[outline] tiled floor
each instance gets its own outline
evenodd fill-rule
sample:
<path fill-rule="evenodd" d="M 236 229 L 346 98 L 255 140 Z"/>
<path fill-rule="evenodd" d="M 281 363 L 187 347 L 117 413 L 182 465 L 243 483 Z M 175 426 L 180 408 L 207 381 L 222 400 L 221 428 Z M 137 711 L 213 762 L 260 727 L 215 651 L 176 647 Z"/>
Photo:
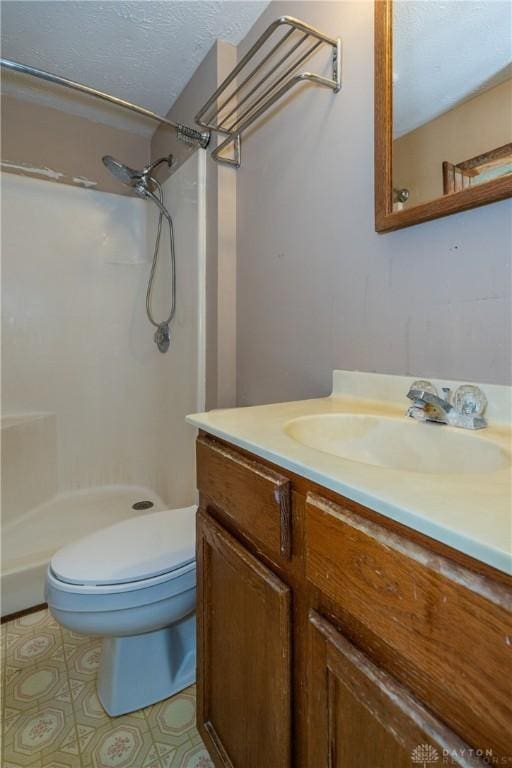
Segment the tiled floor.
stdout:
<path fill-rule="evenodd" d="M 103 711 L 96 694 L 96 676 L 100 655 L 99 639 L 74 634 L 58 626 L 47 611 L 41 611 L 2 625 L 1 644 L 2 767 L 7 768 L 214 768 L 195 728 L 195 691 L 194 686 L 165 701 L 134 713 L 112 719 Z"/>

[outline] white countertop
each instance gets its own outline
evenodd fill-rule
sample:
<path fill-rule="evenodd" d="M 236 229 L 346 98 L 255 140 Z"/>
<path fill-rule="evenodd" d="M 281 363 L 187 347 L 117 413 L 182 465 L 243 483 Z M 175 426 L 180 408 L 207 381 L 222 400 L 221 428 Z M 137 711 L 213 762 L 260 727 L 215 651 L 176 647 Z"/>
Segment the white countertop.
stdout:
<path fill-rule="evenodd" d="M 349 498 L 407 526 L 512 575 L 512 477 L 510 465 L 500 470 L 471 474 L 425 473 L 400 470 L 345 459 L 302 444 L 287 434 L 284 429 L 286 422 L 299 417 L 320 414 L 352 413 L 403 418 L 408 402 L 405 396 L 414 378 L 339 371 L 334 371 L 332 396 L 324 398 L 278 404 L 220 410 L 188 416 L 187 421 L 192 425 Z M 511 412 L 511 388 L 481 384 L 489 402 L 486 415 L 491 426 L 477 432 L 463 430 L 471 439 L 485 439 L 497 444 L 507 451 L 512 451 Z M 434 429 L 451 430 L 456 428 L 442 425 Z M 433 425 L 417 424 L 418 429 L 427 429 Z M 459 382 L 448 382 L 449 387 L 456 387 Z M 438 387 L 446 383 L 435 381 Z"/>

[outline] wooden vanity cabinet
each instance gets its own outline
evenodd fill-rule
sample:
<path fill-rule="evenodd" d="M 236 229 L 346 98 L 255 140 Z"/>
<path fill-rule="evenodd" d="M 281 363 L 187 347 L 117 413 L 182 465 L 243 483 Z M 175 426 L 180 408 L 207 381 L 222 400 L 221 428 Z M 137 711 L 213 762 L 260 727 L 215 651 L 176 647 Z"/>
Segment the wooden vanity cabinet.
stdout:
<path fill-rule="evenodd" d="M 512 578 L 314 484 L 211 437 L 200 435 L 198 442 L 198 485 L 200 492 L 197 555 L 198 607 L 198 727 L 216 768 L 396 768 L 437 765 L 479 766 L 512 764 Z"/>

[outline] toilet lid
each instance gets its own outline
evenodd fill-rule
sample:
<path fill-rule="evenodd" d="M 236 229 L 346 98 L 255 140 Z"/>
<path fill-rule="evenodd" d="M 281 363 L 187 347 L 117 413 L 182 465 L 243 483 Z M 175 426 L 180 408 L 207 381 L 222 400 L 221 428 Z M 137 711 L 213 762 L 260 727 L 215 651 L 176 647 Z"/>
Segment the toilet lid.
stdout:
<path fill-rule="evenodd" d="M 55 554 L 51 561 L 51 569 L 59 580 L 72 584 L 93 585 L 119 584 L 147 579 L 178 569 L 194 561 L 195 557 L 195 506 L 185 508 L 161 511 L 134 517 L 98 531 L 64 547 Z"/>

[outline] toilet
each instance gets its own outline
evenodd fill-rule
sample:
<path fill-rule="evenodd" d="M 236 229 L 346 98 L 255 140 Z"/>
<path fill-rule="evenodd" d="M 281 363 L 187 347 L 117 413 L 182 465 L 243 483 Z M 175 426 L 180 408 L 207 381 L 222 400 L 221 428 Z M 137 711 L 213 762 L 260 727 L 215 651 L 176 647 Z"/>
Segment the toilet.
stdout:
<path fill-rule="evenodd" d="M 60 549 L 51 560 L 46 578 L 46 598 L 50 612 L 63 627 L 81 634 L 102 636 L 103 640 L 97 683 L 98 698 L 109 715 L 116 716 L 139 709 L 166 698 L 195 682 L 195 612 L 196 590 L 195 545 L 195 506 L 141 515 L 100 530 Z"/>

